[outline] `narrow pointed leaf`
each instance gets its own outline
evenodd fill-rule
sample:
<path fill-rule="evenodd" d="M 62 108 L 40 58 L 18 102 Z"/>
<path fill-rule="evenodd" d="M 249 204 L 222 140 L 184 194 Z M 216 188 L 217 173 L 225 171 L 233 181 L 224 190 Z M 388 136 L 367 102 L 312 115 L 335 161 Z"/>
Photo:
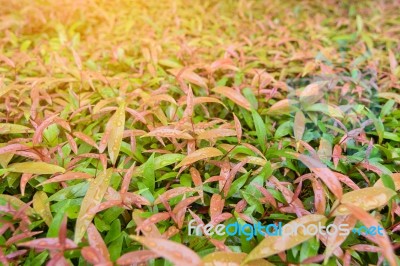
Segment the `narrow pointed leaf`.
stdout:
<path fill-rule="evenodd" d="M 203 259 L 204 266 L 240 266 L 242 262 L 243 262 L 247 255 L 246 253 L 239 253 L 220 251 L 218 251 L 213 253 L 206 255 Z M 262 259 L 258 259 L 260 260 L 255 260 L 245 264 L 247 266 L 273 266 L 274 264 Z"/>
<path fill-rule="evenodd" d="M 139 251 L 135 251 L 129 252 L 121 256 L 116 262 L 119 265 L 124 266 L 135 265 L 141 263 L 143 263 L 151 259 L 154 259 L 160 256 L 156 254 L 156 253 L 150 250 L 137 250 Z"/>
<path fill-rule="evenodd" d="M 6 123 L 0 123 L 0 135 L 5 134 L 9 134 L 28 133 L 32 133 L 33 131 L 32 129 L 25 126 L 20 125 L 16 124 Z"/>
<path fill-rule="evenodd" d="M 95 179 L 90 182 L 88 189 L 84 198 L 83 199 L 76 223 L 74 240 L 77 244 L 81 239 L 85 233 L 92 220 L 94 215 L 89 212 L 89 210 L 100 204 L 109 185 L 110 180 L 113 170 L 111 167 L 104 172 L 102 170 L 99 175 Z"/>
<path fill-rule="evenodd" d="M 188 165 L 203 159 L 214 157 L 223 155 L 223 153 L 219 150 L 215 148 L 211 147 L 207 147 L 195 151 L 190 154 L 183 159 L 175 168 L 179 168 L 179 167 Z"/>
<path fill-rule="evenodd" d="M 231 129 L 227 129 L 217 128 L 216 129 L 212 129 L 207 131 L 201 132 L 201 133 L 197 135 L 196 139 L 200 139 L 198 140 L 205 139 L 214 139 L 223 137 L 234 136 L 236 135 L 236 131 Z"/>
<path fill-rule="evenodd" d="M 23 173 L 30 174 L 47 174 L 64 173 L 65 169 L 62 167 L 55 165 L 42 162 L 23 162 L 21 163 L 16 163 L 8 166 L 8 170 L 11 172 Z"/>
<path fill-rule="evenodd" d="M 299 154 L 295 156 L 303 163 L 321 179 L 327 186 L 336 197 L 340 199 L 342 196 L 342 189 L 341 185 L 339 181 L 335 175 L 328 167 L 318 160 L 314 158 L 305 155 Z"/>
<path fill-rule="evenodd" d="M 111 161 L 114 166 L 115 164 L 120 151 L 125 123 L 125 110 L 126 102 L 122 102 L 119 107 L 112 117 L 111 118 L 112 122 L 107 126 L 111 126 L 112 129 L 109 136 L 108 141 L 108 150 Z"/>
<path fill-rule="evenodd" d="M 158 255 L 172 262 L 176 266 L 185 266 L 189 265 L 196 266 L 200 266 L 202 263 L 200 257 L 193 251 L 187 247 L 181 244 L 168 240 L 156 238 L 146 237 L 133 236 L 129 236 L 136 241 L 140 242 L 142 244 Z"/>
<path fill-rule="evenodd" d="M 253 261 L 261 258 L 265 258 L 283 251 L 290 249 L 295 246 L 306 241 L 315 236 L 298 233 L 300 234 L 294 235 L 270 236 L 266 236 L 249 254 L 246 258 L 245 262 Z M 327 219 L 325 216 L 312 214 L 310 215 L 306 215 L 296 219 L 288 223 L 294 227 L 294 225 L 302 225 L 307 226 L 312 224 L 317 225 L 320 223 L 323 225 L 326 223 Z"/>
<path fill-rule="evenodd" d="M 305 127 L 305 117 L 302 111 L 297 111 L 294 120 L 294 134 L 296 141 L 298 141 L 302 139 L 304 133 Z"/>
<path fill-rule="evenodd" d="M 51 212 L 47 194 L 43 191 L 37 191 L 34 196 L 33 199 L 33 208 L 42 218 L 47 225 L 50 226 L 53 218 Z"/>
<path fill-rule="evenodd" d="M 248 101 L 241 93 L 234 89 L 229 87 L 224 86 L 220 86 L 213 89 L 213 91 L 217 92 L 217 93 L 222 95 L 228 98 L 233 101 L 233 102 L 246 109 L 249 110 L 251 109 L 251 105 Z"/>

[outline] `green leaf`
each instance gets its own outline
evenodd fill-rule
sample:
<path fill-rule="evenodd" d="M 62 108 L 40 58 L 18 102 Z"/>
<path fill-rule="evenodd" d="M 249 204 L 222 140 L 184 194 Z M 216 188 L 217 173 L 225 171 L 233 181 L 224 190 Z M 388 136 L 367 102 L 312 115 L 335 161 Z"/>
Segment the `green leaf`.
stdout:
<path fill-rule="evenodd" d="M 165 154 L 154 158 L 154 164 L 155 170 L 157 170 L 169 165 L 179 162 L 184 158 L 185 158 L 185 155 L 181 154 Z M 142 164 L 142 165 L 134 169 L 133 173 L 133 177 L 140 176 L 142 176 L 144 172 L 145 168 L 145 164 Z"/>
<path fill-rule="evenodd" d="M 52 222 L 49 227 L 46 237 L 58 237 L 61 224 L 63 220 L 65 213 L 66 209 L 71 206 L 72 201 L 70 200 L 65 200 L 65 204 L 59 209 L 57 210 L 56 214 L 53 219 Z"/>
<path fill-rule="evenodd" d="M 244 175 L 243 175 L 234 181 L 233 181 L 227 196 L 227 198 L 229 198 L 240 190 L 240 189 L 246 182 L 250 173 L 251 172 L 249 172 Z"/>
<path fill-rule="evenodd" d="M 105 238 L 104 237 L 104 241 L 107 245 L 108 244 L 113 241 L 120 237 L 121 233 L 121 223 L 119 219 L 117 219 L 113 221 L 107 234 Z"/>
<path fill-rule="evenodd" d="M 396 187 L 393 179 L 391 175 L 386 174 L 382 174 L 382 175 L 381 179 L 383 184 L 384 184 L 384 186 L 394 191 L 396 191 Z"/>
<path fill-rule="evenodd" d="M 252 115 L 254 122 L 256 130 L 257 138 L 257 140 L 262 150 L 265 151 L 266 147 L 266 140 L 267 133 L 265 124 L 260 115 L 254 110 L 252 110 Z"/>
<path fill-rule="evenodd" d="M 120 235 L 117 239 L 112 242 L 108 248 L 110 254 L 110 258 L 112 261 L 116 261 L 121 255 L 122 248 L 124 237 L 123 235 Z"/>
<path fill-rule="evenodd" d="M 148 187 L 151 192 L 154 192 L 155 186 L 155 163 L 154 156 L 155 154 L 153 153 L 150 157 L 145 164 L 143 175 L 144 178 L 143 183 Z"/>

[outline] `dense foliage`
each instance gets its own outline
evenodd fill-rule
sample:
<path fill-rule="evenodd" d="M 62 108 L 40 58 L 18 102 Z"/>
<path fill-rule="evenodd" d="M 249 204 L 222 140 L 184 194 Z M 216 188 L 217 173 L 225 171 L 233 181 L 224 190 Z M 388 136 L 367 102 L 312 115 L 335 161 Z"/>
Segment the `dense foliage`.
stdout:
<path fill-rule="evenodd" d="M 400 18 L 397 1 L 325 1 L 213 1 L 60 0 L 2 0 L 0 10 L 0 260 L 3 265 L 132 265 L 143 263 L 151 265 L 362 265 L 370 264 L 399 265 L 400 235 L 400 155 L 400 66 Z M 246 235 L 228 236 L 190 234 L 188 224 L 193 219 L 196 225 L 241 224 L 347 224 L 352 228 L 380 226 L 385 229 L 383 235 L 367 235 L 350 231 L 345 235 L 256 236 L 248 240 Z"/>

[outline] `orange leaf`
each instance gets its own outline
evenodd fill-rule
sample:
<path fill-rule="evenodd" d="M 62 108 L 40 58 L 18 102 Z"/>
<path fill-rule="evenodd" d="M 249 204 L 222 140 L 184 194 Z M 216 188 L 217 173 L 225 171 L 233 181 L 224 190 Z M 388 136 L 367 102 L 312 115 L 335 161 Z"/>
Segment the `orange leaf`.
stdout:
<path fill-rule="evenodd" d="M 165 127 L 160 127 L 162 128 L 158 128 L 142 136 L 143 137 L 166 137 L 170 138 L 189 139 L 193 139 L 193 137 L 189 134 L 179 130 Z"/>
<path fill-rule="evenodd" d="M 234 120 L 236 133 L 237 134 L 238 142 L 239 143 L 241 143 L 242 133 L 242 127 L 240 122 L 236 115 L 233 113 Z"/>
<path fill-rule="evenodd" d="M 200 139 L 198 140 L 205 139 L 213 139 L 222 137 L 233 136 L 237 135 L 236 131 L 231 129 L 217 128 L 216 129 L 212 129 L 207 131 L 201 132 L 201 133 L 197 135 L 196 139 Z"/>
<path fill-rule="evenodd" d="M 186 156 L 174 169 L 179 168 L 179 167 L 189 165 L 200 160 L 206 159 L 207 158 L 219 156 L 223 155 L 223 153 L 219 150 L 215 148 L 211 147 L 207 147 L 195 151 Z"/>
<path fill-rule="evenodd" d="M 204 88 L 207 88 L 207 85 L 203 78 L 198 75 L 191 70 L 189 69 L 184 69 L 183 71 L 180 69 L 170 69 L 169 72 L 176 76 L 178 79 L 180 78 L 189 82 L 197 85 Z"/>
<path fill-rule="evenodd" d="M 210 216 L 212 221 L 214 218 L 222 213 L 224 206 L 225 199 L 222 199 L 221 195 L 217 194 L 213 194 L 211 199 L 210 202 Z"/>
<path fill-rule="evenodd" d="M 216 92 L 228 98 L 240 106 L 248 110 L 252 109 L 251 108 L 251 104 L 248 101 L 241 93 L 236 90 L 229 87 L 224 86 L 220 86 L 213 89 Z"/>

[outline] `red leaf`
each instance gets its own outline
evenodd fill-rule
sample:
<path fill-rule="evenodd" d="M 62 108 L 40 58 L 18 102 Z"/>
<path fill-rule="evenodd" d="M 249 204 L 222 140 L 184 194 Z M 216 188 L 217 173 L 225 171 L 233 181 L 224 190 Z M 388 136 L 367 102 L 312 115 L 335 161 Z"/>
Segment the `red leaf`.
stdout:
<path fill-rule="evenodd" d="M 304 155 L 300 154 L 296 154 L 297 158 L 302 162 L 320 178 L 327 186 L 335 196 L 339 199 L 341 198 L 343 193 L 341 185 L 338 179 L 334 173 L 334 172 L 329 169 L 328 167 L 318 160 L 314 158 Z"/>
<path fill-rule="evenodd" d="M 78 153 L 78 150 L 77 145 L 75 141 L 71 135 L 67 133 L 65 133 L 67 139 L 72 151 L 76 154 Z"/>
<path fill-rule="evenodd" d="M 142 231 L 147 227 L 150 225 L 153 225 L 161 221 L 164 221 L 170 218 L 170 214 L 167 212 L 160 212 L 162 213 L 157 213 L 153 215 L 145 220 L 139 225 L 137 226 L 136 230 L 137 232 Z"/>
<path fill-rule="evenodd" d="M 24 195 L 26 185 L 33 176 L 34 175 L 29 173 L 26 173 L 22 174 L 20 182 L 20 186 L 21 194 Z"/>
<path fill-rule="evenodd" d="M 150 250 L 138 250 L 140 251 L 135 251 L 127 253 L 121 256 L 116 262 L 119 265 L 124 265 L 122 266 L 129 265 L 134 265 L 145 262 L 151 259 L 154 259 L 160 257 L 156 253 Z"/>
<path fill-rule="evenodd" d="M 92 138 L 85 134 L 81 132 L 74 132 L 73 135 L 78 138 L 80 139 L 91 146 L 92 146 L 98 149 L 99 148 L 95 141 Z"/>
<path fill-rule="evenodd" d="M 129 187 L 133 172 L 133 171 L 135 167 L 136 163 L 135 161 L 125 174 L 123 178 L 123 181 L 121 186 L 120 193 L 124 193 L 128 191 Z"/>
<path fill-rule="evenodd" d="M 37 239 L 19 244 L 16 245 L 19 246 L 23 246 L 27 247 L 40 249 L 57 250 L 62 249 L 62 247 L 60 243 L 58 238 L 40 238 L 42 239 Z M 66 239 L 66 243 L 65 248 L 68 249 L 72 249 L 77 248 L 77 246 L 72 240 L 68 239 Z"/>
<path fill-rule="evenodd" d="M 49 183 L 60 182 L 78 179 L 88 179 L 92 177 L 90 174 L 78 172 L 67 172 L 67 173 L 55 176 L 39 184 L 40 185 L 48 184 Z"/>
<path fill-rule="evenodd" d="M 59 114 L 53 114 L 44 120 L 36 129 L 32 139 L 33 144 L 36 145 L 40 144 L 42 141 L 43 132 L 49 125 L 53 124 L 55 119 L 58 115 Z"/>
<path fill-rule="evenodd" d="M 21 144 L 10 144 L 6 146 L 0 148 L 0 154 L 8 153 L 12 153 L 16 151 L 22 151 L 32 149 L 29 146 Z"/>
<path fill-rule="evenodd" d="M 85 260 L 94 265 L 97 265 L 101 263 L 101 258 L 100 258 L 98 253 L 94 248 L 90 247 L 83 247 L 81 251 L 81 254 Z"/>
<path fill-rule="evenodd" d="M 95 249 L 97 253 L 101 255 L 101 261 L 104 262 L 110 262 L 111 264 L 110 256 L 107 247 L 104 242 L 100 234 L 97 230 L 95 226 L 92 224 L 90 224 L 87 230 L 89 243 L 91 247 Z"/>
<path fill-rule="evenodd" d="M 6 241 L 5 245 L 8 246 L 9 246 L 21 240 L 26 238 L 31 237 L 40 233 L 42 233 L 42 231 L 38 231 L 40 232 L 24 232 L 17 235 L 15 235 L 11 237 Z"/>
<path fill-rule="evenodd" d="M 200 196 L 196 196 L 194 197 L 190 197 L 183 200 L 178 203 L 173 210 L 173 213 L 177 214 L 180 210 L 184 209 L 194 202 L 200 198 Z"/>
<path fill-rule="evenodd" d="M 163 200 L 168 200 L 175 197 L 189 192 L 193 192 L 197 191 L 196 189 L 188 187 L 179 187 L 175 188 L 168 190 L 159 196 L 154 202 L 154 204 L 158 204 L 161 203 L 161 198 L 165 199 Z"/>

